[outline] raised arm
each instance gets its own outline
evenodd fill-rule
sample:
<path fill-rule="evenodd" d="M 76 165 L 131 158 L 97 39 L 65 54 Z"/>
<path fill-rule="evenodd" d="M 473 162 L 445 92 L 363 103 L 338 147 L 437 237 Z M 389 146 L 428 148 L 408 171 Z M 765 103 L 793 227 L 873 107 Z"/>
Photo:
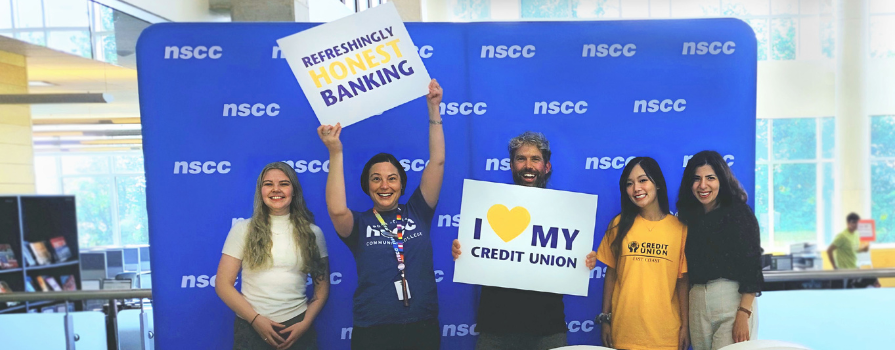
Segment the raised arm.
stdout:
<path fill-rule="evenodd" d="M 326 187 L 326 201 L 328 212 L 334 227 L 338 235 L 342 237 L 348 237 L 352 231 L 353 225 L 353 215 L 347 206 L 346 192 L 345 187 L 342 144 L 339 138 L 342 129 L 340 123 L 335 126 L 327 125 L 321 125 L 317 130 L 319 136 L 329 152 L 329 170 Z"/>
<path fill-rule="evenodd" d="M 443 93 L 442 89 L 436 80 L 432 79 L 429 85 L 429 93 L 427 96 L 429 131 L 429 161 L 422 174 L 420 186 L 421 192 L 427 204 L 430 208 L 434 208 L 438 201 L 444 176 L 445 152 L 445 146 L 442 120 L 439 109 Z"/>

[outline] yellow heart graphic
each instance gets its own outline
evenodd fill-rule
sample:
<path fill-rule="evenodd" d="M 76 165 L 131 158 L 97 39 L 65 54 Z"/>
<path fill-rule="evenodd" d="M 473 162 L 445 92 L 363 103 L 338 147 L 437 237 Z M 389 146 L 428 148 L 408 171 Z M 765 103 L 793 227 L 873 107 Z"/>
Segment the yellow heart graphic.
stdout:
<path fill-rule="evenodd" d="M 530 214 L 526 208 L 522 207 L 515 207 L 511 210 L 501 204 L 496 204 L 489 209 L 487 213 L 487 219 L 492 229 L 504 242 L 508 242 L 514 239 L 520 235 L 530 223 Z"/>

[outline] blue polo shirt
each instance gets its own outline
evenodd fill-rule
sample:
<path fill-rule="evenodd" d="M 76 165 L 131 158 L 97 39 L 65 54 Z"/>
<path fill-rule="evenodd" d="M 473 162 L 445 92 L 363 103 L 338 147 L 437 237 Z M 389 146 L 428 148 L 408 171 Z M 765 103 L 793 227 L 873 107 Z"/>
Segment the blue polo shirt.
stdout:
<path fill-rule="evenodd" d="M 399 299 L 394 282 L 401 280 L 391 239 L 379 233 L 384 229 L 374 214 L 372 209 L 362 212 L 352 211 L 354 222 L 351 234 L 347 237 L 340 237 L 354 255 L 358 276 L 358 285 L 354 295 L 353 317 L 355 326 L 362 327 L 390 324 L 405 324 L 437 318 L 438 312 L 437 291 L 434 272 L 433 253 L 430 235 L 430 227 L 434 214 L 434 209 L 428 206 L 419 188 L 417 188 L 406 203 L 391 211 L 379 213 L 387 224 L 388 228 L 394 230 L 397 226 L 397 216 L 399 209 L 405 221 L 404 241 L 405 273 L 410 290 L 409 308 L 405 306 Z"/>

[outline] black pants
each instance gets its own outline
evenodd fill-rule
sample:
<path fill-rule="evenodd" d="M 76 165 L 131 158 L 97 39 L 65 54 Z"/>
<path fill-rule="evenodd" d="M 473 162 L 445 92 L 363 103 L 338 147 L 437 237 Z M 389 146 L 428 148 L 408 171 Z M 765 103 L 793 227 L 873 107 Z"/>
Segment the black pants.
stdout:
<path fill-rule="evenodd" d="M 234 343 L 233 350 L 239 350 L 248 349 L 253 350 L 260 349 L 269 350 L 274 348 L 267 344 L 249 323 L 250 322 L 237 317 L 234 326 Z M 317 350 L 317 337 L 313 324 L 302 336 L 293 343 L 289 350 Z M 282 323 L 280 323 L 287 327 L 291 326 L 303 320 L 305 315 L 304 313 Z M 286 339 L 288 335 L 281 335 L 282 339 Z M 274 330 L 280 330 L 275 327 Z"/>
<path fill-rule="evenodd" d="M 352 350 L 438 350 L 440 346 L 441 335 L 437 318 L 408 324 L 396 324 L 367 327 L 353 327 L 351 345 Z"/>

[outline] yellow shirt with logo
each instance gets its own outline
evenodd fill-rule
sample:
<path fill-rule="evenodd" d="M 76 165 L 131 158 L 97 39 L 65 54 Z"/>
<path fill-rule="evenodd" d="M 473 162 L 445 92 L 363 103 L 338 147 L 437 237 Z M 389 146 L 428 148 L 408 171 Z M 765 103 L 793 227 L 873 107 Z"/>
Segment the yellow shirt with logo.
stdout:
<path fill-rule="evenodd" d="M 605 235 L 597 251 L 597 259 L 610 267 L 616 269 L 617 277 L 612 296 L 611 321 L 612 343 L 615 348 L 635 350 L 642 349 L 677 349 L 681 324 L 679 299 L 675 290 L 677 281 L 688 270 L 684 250 L 688 230 L 675 216 L 667 215 L 664 219 L 655 222 L 646 220 L 638 215 L 633 225 L 623 240 L 620 251 L 622 257 L 618 260 L 611 250 L 610 246 L 616 235 L 615 227 Z M 613 221 L 612 227 L 620 220 L 617 216 Z"/>

